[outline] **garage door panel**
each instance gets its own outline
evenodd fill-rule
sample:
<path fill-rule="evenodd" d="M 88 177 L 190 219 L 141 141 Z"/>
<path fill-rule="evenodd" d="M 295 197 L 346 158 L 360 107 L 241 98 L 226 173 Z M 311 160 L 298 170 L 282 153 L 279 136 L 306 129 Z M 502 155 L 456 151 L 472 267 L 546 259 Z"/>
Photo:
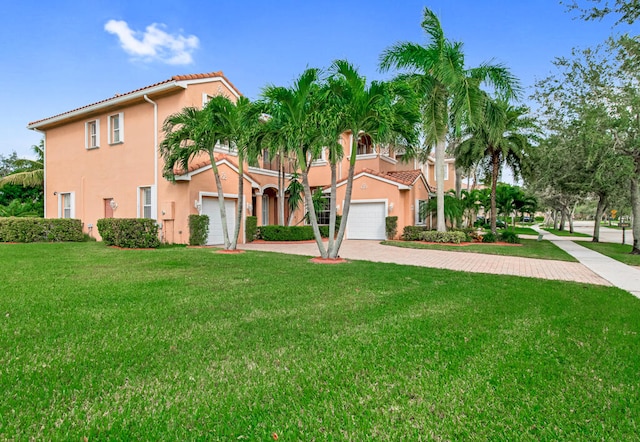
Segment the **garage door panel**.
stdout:
<path fill-rule="evenodd" d="M 217 245 L 224 244 L 224 240 L 221 217 L 217 198 L 205 197 L 207 198 L 203 198 L 202 209 L 202 214 L 209 216 L 209 232 L 207 240 L 207 245 Z M 235 228 L 236 206 L 236 200 L 225 199 L 225 204 L 227 224 L 230 240 Z"/>
<path fill-rule="evenodd" d="M 347 222 L 347 239 L 367 239 L 384 240 L 386 236 L 385 229 L 385 202 L 370 203 L 352 203 Z"/>

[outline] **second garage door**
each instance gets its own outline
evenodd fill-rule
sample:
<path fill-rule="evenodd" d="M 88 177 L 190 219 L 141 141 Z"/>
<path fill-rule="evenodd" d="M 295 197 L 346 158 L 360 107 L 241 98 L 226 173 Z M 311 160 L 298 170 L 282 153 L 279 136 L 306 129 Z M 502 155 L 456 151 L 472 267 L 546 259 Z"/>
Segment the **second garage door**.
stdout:
<path fill-rule="evenodd" d="M 222 224 L 220 213 L 218 200 L 215 198 L 205 197 L 202 201 L 202 215 L 209 215 L 209 234 L 207 240 L 207 245 L 217 245 L 224 244 Z M 231 200 L 225 199 L 226 218 L 227 222 L 229 236 L 230 240 L 232 238 L 235 226 L 236 208 L 236 200 Z"/>
<path fill-rule="evenodd" d="M 384 240 L 386 236 L 385 231 L 385 202 L 376 202 L 374 203 L 352 203 L 350 209 L 347 224 L 347 239 L 363 239 Z"/>

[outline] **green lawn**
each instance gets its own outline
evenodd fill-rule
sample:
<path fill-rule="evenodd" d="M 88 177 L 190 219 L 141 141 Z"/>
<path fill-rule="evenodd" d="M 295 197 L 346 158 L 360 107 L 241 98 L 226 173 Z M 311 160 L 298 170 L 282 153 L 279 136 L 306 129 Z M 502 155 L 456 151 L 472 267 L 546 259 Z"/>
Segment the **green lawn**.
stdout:
<path fill-rule="evenodd" d="M 510 225 L 504 230 L 515 231 L 516 234 L 521 235 L 538 235 L 538 232 L 531 228 L 527 227 L 516 226 L 514 230 L 514 227 Z M 499 229 L 500 232 L 503 229 Z"/>
<path fill-rule="evenodd" d="M 273 432 L 282 440 L 635 440 L 640 419 L 638 380 L 640 376 L 640 301 L 618 288 L 363 262 L 334 265 L 312 264 L 304 257 L 255 252 L 238 255 L 217 254 L 208 249 L 169 248 L 152 251 L 118 250 L 99 243 L 0 245 L 0 440 L 273 440 Z"/>
<path fill-rule="evenodd" d="M 562 236 L 583 237 L 591 237 L 591 235 L 586 234 L 578 232 L 570 233 L 569 230 L 559 230 L 551 228 L 542 227 L 542 230 L 544 230 L 557 236 Z"/>
<path fill-rule="evenodd" d="M 602 242 L 598 243 L 588 242 L 580 242 L 579 244 L 593 250 L 617 260 L 629 265 L 636 266 L 640 266 L 640 255 L 631 255 L 632 245 L 625 245 L 614 243 L 606 243 Z"/>
<path fill-rule="evenodd" d="M 419 242 L 403 241 L 385 241 L 381 244 L 392 246 L 419 249 L 439 250 L 497 255 L 544 259 L 578 262 L 579 261 L 549 241 L 540 241 L 529 239 L 521 239 L 521 246 L 508 245 L 486 244 L 453 245 L 443 244 L 428 244 Z"/>

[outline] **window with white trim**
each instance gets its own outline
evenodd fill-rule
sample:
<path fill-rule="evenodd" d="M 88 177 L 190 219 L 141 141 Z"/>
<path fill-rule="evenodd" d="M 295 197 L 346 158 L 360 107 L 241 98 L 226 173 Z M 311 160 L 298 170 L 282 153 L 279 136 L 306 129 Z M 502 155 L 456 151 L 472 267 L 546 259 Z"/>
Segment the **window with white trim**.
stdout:
<path fill-rule="evenodd" d="M 151 187 L 140 187 L 140 218 L 152 218 L 152 191 Z"/>
<path fill-rule="evenodd" d="M 124 117 L 123 113 L 120 113 L 109 116 L 108 120 L 108 124 L 109 144 L 116 144 L 124 142 Z"/>
<path fill-rule="evenodd" d="M 445 163 L 444 166 L 444 179 L 445 181 L 449 179 L 449 168 L 450 164 L 449 163 Z M 434 179 L 438 180 L 437 179 L 437 168 L 435 164 L 434 165 Z"/>
<path fill-rule="evenodd" d="M 416 225 L 424 225 L 426 224 L 427 214 L 428 206 L 427 208 L 428 200 L 418 200 L 416 206 Z"/>
<path fill-rule="evenodd" d="M 75 209 L 74 192 L 62 192 L 58 194 L 58 217 L 70 219 L 75 217 Z"/>
<path fill-rule="evenodd" d="M 99 147 L 100 133 L 100 129 L 99 120 L 93 120 L 85 123 L 85 145 L 86 149 L 91 149 Z"/>

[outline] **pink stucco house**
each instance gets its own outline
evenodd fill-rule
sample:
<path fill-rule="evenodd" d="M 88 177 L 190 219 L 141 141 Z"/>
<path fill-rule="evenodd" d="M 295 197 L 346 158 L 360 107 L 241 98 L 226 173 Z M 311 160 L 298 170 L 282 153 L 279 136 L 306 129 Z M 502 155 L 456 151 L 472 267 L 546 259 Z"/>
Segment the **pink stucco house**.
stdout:
<path fill-rule="evenodd" d="M 163 164 L 157 148 L 162 139 L 161 127 L 166 117 L 188 106 L 202 107 L 210 96 L 222 94 L 232 99 L 240 96 L 238 89 L 220 72 L 202 74 L 182 75 L 47 118 L 29 123 L 28 128 L 43 133 L 45 141 L 45 218 L 77 218 L 82 221 L 84 231 L 99 238 L 96 226 L 97 219 L 108 217 L 140 217 L 156 219 L 161 227 L 162 240 L 171 243 L 188 243 L 188 214 L 204 213 L 210 216 L 209 244 L 222 244 L 221 224 L 215 184 L 209 160 L 195 162 L 172 183 L 162 177 Z M 346 233 L 347 239 L 385 239 L 385 216 L 390 215 L 398 216 L 399 233 L 404 226 L 429 223 L 419 216 L 419 207 L 429 199 L 430 187 L 435 188 L 433 161 L 422 164 L 415 161 L 403 162 L 397 154 L 362 137 L 358 151 L 351 210 Z M 278 163 L 264 155 L 256 167 L 245 166 L 244 195 L 237 195 L 237 155 L 221 146 L 216 159 L 221 175 L 228 213 L 233 215 L 238 203 L 244 207 L 240 241 L 244 239 L 244 222 L 247 216 L 256 215 L 259 225 L 277 224 Z M 311 187 L 326 188 L 330 183 L 329 163 L 320 157 L 314 164 L 309 175 Z M 345 157 L 338 167 L 338 202 L 343 201 L 349 157 Z M 453 160 L 447 160 L 445 180 L 447 188 L 452 188 L 455 182 Z M 342 145 L 349 146 L 352 134 L 346 133 L 341 136 Z M 302 222 L 303 213 L 292 214 L 297 222 Z M 227 216 L 229 227 L 233 227 L 235 217 Z"/>

